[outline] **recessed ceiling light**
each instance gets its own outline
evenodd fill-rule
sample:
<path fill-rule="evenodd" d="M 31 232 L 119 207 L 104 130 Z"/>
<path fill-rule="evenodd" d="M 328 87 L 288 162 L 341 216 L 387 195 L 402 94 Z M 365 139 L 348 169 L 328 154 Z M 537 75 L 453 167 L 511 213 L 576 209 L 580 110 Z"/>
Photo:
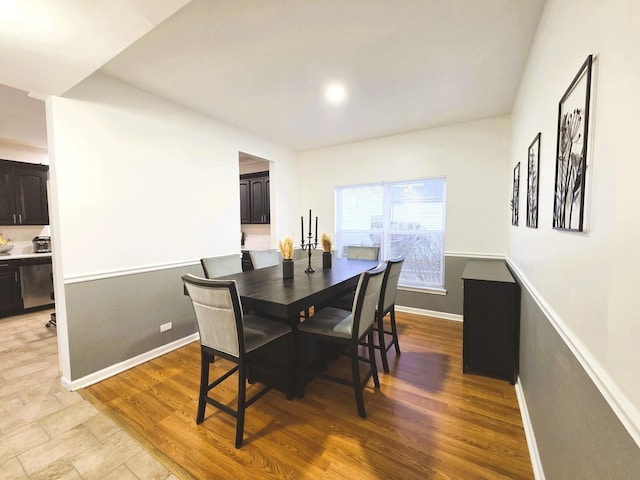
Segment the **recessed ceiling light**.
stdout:
<path fill-rule="evenodd" d="M 338 104 L 343 102 L 346 96 L 346 91 L 344 86 L 338 83 L 334 83 L 327 86 L 325 90 L 325 96 L 327 100 L 331 103 Z"/>

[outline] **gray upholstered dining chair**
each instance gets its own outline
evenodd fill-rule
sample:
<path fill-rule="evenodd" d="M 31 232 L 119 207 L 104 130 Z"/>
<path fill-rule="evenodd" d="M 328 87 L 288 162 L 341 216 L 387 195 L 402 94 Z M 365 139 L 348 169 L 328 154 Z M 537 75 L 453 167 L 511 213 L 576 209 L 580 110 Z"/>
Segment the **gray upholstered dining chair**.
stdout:
<path fill-rule="evenodd" d="M 347 246 L 346 257 L 350 259 L 377 260 L 379 259 L 379 253 L 380 247 L 376 246 Z"/>
<path fill-rule="evenodd" d="M 232 254 L 230 255 L 212 257 L 206 257 L 201 259 L 201 264 L 204 271 L 205 277 L 210 279 L 242 272 L 242 262 L 240 254 Z"/>
<path fill-rule="evenodd" d="M 258 269 L 277 265 L 281 263 L 281 259 L 279 251 L 276 249 L 269 249 L 267 250 L 251 250 L 249 253 L 253 267 L 254 269 Z"/>
<path fill-rule="evenodd" d="M 395 310 L 396 294 L 401 270 L 406 257 L 402 256 L 387 261 L 378 303 L 376 310 L 376 321 L 374 325 L 374 329 L 378 335 L 378 344 L 373 347 L 380 350 L 383 369 L 385 373 L 389 372 L 387 353 L 393 344 L 397 356 L 401 355 L 398 339 L 395 317 Z M 390 325 L 390 330 L 385 330 L 384 319 L 388 314 Z M 386 343 L 387 336 L 391 336 L 391 341 Z"/>
<path fill-rule="evenodd" d="M 363 391 L 372 376 L 375 388 L 380 388 L 375 357 L 373 334 L 373 328 L 376 307 L 379 297 L 385 270 L 384 266 L 379 266 L 374 269 L 361 273 L 356 290 L 352 311 L 347 311 L 330 307 L 323 308 L 298 326 L 298 332 L 303 335 L 312 337 L 328 343 L 337 343 L 344 347 L 351 360 L 351 380 L 323 373 L 316 374 L 321 378 L 351 386 L 354 390 L 357 409 L 359 416 L 366 419 Z M 368 348 L 368 358 L 361 357 L 359 353 L 359 345 L 366 341 Z M 361 377 L 360 366 L 360 361 L 367 361 L 369 368 L 365 375 Z"/>
<path fill-rule="evenodd" d="M 245 409 L 268 392 L 273 386 L 265 385 L 249 399 L 246 398 L 246 385 L 251 359 L 265 348 L 277 341 L 286 340 L 287 350 L 284 373 L 287 385 L 287 398 L 293 398 L 292 376 L 290 370 L 293 357 L 293 344 L 291 327 L 283 323 L 243 313 L 235 281 L 214 280 L 185 275 L 182 279 L 186 290 L 193 304 L 200 337 L 201 357 L 201 370 L 196 423 L 201 424 L 204 420 L 206 405 L 211 405 L 230 415 L 236 419 L 235 448 L 242 446 L 245 415 Z M 211 391 L 236 372 L 238 373 L 237 407 L 234 409 L 210 396 Z M 209 384 L 209 379 L 211 359 L 215 356 L 219 356 L 235 364 L 231 369 Z"/>
<path fill-rule="evenodd" d="M 347 246 L 347 251 L 346 255 L 348 259 L 377 260 L 379 259 L 379 253 L 380 247 L 376 246 Z M 351 310 L 353 303 L 355 294 L 355 290 L 350 290 L 338 297 L 328 303 L 329 307 L 330 306 L 347 310 Z"/>

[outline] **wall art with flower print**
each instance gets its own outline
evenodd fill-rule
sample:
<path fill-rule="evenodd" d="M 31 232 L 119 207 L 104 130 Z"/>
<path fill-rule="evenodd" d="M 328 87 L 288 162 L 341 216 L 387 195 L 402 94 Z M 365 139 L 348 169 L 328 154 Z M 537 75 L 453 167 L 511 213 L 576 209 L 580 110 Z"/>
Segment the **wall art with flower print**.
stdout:
<path fill-rule="evenodd" d="M 510 204 L 512 212 L 512 225 L 518 226 L 519 222 L 519 195 L 520 173 L 520 162 L 518 162 L 513 171 L 513 181 L 512 198 Z"/>
<path fill-rule="evenodd" d="M 553 228 L 557 229 L 583 232 L 584 223 L 585 179 L 587 170 L 586 161 L 587 157 L 590 97 L 591 91 L 591 76 L 593 56 L 589 55 L 559 102 L 554 206 L 553 221 Z"/>
<path fill-rule="evenodd" d="M 541 133 L 539 132 L 534 139 L 528 149 L 527 202 L 527 218 L 526 223 L 527 227 L 536 228 L 538 227 L 538 209 L 539 187 L 539 163 L 540 151 Z"/>

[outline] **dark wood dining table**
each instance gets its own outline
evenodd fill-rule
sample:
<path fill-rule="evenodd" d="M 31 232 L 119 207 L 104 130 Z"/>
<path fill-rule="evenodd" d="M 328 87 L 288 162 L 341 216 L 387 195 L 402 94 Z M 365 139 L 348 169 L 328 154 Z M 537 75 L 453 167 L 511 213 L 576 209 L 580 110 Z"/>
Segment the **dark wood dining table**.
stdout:
<path fill-rule="evenodd" d="M 358 282 L 360 273 L 373 268 L 377 265 L 378 261 L 334 258 L 330 269 L 322 269 L 321 261 L 317 260 L 318 265 L 314 265 L 312 259 L 313 273 L 305 273 L 308 263 L 307 259 L 295 260 L 294 265 L 294 278 L 284 280 L 281 265 L 243 272 L 216 278 L 226 280 L 235 279 L 244 310 L 286 322 L 295 328 L 300 320 L 300 313 L 314 306 L 318 306 L 355 288 Z"/>
<path fill-rule="evenodd" d="M 308 259 L 295 260 L 294 265 L 294 278 L 284 280 L 282 265 L 273 266 L 215 278 L 223 280 L 235 280 L 244 311 L 288 323 L 293 329 L 295 349 L 292 357 L 287 357 L 283 349 L 276 346 L 266 351 L 254 364 L 254 379 L 262 383 L 273 385 L 286 392 L 288 382 L 293 382 L 295 390 L 299 396 L 304 396 L 304 386 L 310 379 L 308 372 L 317 369 L 327 352 L 320 354 L 317 345 L 304 341 L 297 334 L 297 327 L 301 319 L 301 313 L 313 307 L 318 308 L 330 300 L 355 289 L 361 273 L 377 266 L 378 261 L 340 258 L 333 258 L 331 269 L 322 269 L 321 261 L 317 266 L 311 263 L 316 272 L 306 273 Z M 273 372 L 287 370 L 282 367 L 285 362 L 294 362 L 290 371 L 291 377 L 287 380 Z"/>

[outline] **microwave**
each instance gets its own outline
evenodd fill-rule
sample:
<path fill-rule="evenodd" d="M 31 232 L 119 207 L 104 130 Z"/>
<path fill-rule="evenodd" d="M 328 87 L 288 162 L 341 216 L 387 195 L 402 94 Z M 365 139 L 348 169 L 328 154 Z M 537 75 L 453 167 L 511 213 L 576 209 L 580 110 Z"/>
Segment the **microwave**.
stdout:
<path fill-rule="evenodd" d="M 32 239 L 34 253 L 46 253 L 51 252 L 51 238 L 47 236 L 37 236 Z"/>

